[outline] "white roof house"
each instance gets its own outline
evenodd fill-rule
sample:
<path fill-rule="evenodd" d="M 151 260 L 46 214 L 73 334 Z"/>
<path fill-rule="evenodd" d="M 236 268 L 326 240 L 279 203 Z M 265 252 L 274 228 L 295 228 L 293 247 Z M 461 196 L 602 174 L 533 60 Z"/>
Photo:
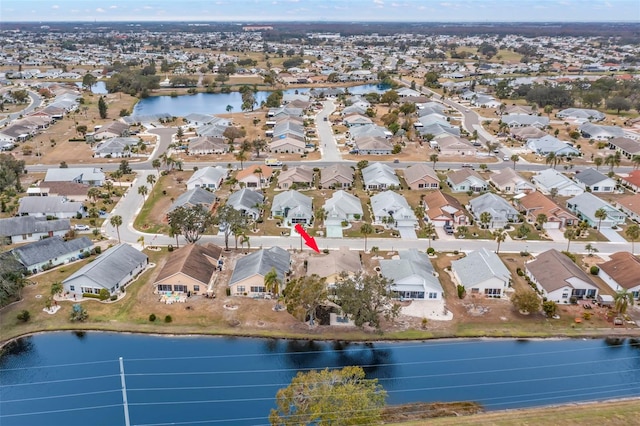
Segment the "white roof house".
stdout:
<path fill-rule="evenodd" d="M 323 207 L 327 215 L 324 223 L 332 223 L 339 224 L 343 221 L 349 221 L 356 220 L 357 215 L 359 220 L 363 215 L 363 210 L 361 202 L 359 198 L 343 190 L 338 190 L 325 203 Z"/>
<path fill-rule="evenodd" d="M 566 118 L 575 120 L 580 121 L 600 121 L 605 118 L 605 114 L 599 111 L 591 109 L 572 108 L 568 108 L 558 112 L 555 117 L 562 118 Z"/>
<path fill-rule="evenodd" d="M 577 196 L 567 200 L 567 208 L 578 215 L 582 219 L 587 221 L 590 226 L 598 226 L 602 228 L 610 228 L 622 224 L 626 221 L 626 215 L 605 201 L 589 192 L 585 192 Z M 595 213 L 600 209 L 605 210 L 607 217 L 602 220 L 595 217 Z"/>
<path fill-rule="evenodd" d="M 385 222 L 392 227 L 415 227 L 418 222 L 413 210 L 409 205 L 405 198 L 401 195 L 392 191 L 385 191 L 372 196 L 370 200 L 374 217 L 374 222 L 381 223 Z"/>
<path fill-rule="evenodd" d="M 501 197 L 492 193 L 486 193 L 469 201 L 469 209 L 478 222 L 482 213 L 489 213 L 491 216 L 491 222 L 487 225 L 491 228 L 503 228 L 510 222 L 514 222 L 518 220 L 519 213 L 514 207 Z"/>
<path fill-rule="evenodd" d="M 482 248 L 481 249 L 471 252 L 464 258 L 451 262 L 451 270 L 457 282 L 464 286 L 467 292 L 472 295 L 483 295 L 486 297 L 496 298 L 504 296 L 504 292 L 509 286 L 511 279 L 511 274 L 495 252 Z"/>
<path fill-rule="evenodd" d="M 105 174 L 101 168 L 85 167 L 87 168 L 49 168 L 46 173 L 44 180 L 46 182 L 73 182 L 90 185 L 101 186 L 105 180 Z"/>
<path fill-rule="evenodd" d="M 578 184 L 585 190 L 588 188 L 593 193 L 612 193 L 615 189 L 617 184 L 615 180 L 603 174 L 597 170 L 592 168 L 589 168 L 576 173 L 574 178 Z"/>
<path fill-rule="evenodd" d="M 591 139 L 600 140 L 606 140 L 618 137 L 623 137 L 628 136 L 622 128 L 617 126 L 606 126 L 598 125 L 588 122 L 581 125 L 578 130 L 582 133 L 583 137 Z"/>
<path fill-rule="evenodd" d="M 283 218 L 284 222 L 288 225 L 293 225 L 298 223 L 307 224 L 311 223 L 313 216 L 312 198 L 293 190 L 282 192 L 274 196 L 271 209 L 272 216 L 279 216 Z"/>
<path fill-rule="evenodd" d="M 199 187 L 212 190 L 214 191 L 220 188 L 220 187 L 228 173 L 228 169 L 218 166 L 214 167 L 205 167 L 194 172 L 193 174 L 187 182 L 187 189 L 191 189 Z"/>
<path fill-rule="evenodd" d="M 400 182 L 393 169 L 388 165 L 380 163 L 373 163 L 362 170 L 363 181 L 366 189 L 372 190 L 385 189 L 389 187 L 400 187 Z"/>
<path fill-rule="evenodd" d="M 557 191 L 557 195 L 562 196 L 575 196 L 583 193 L 584 191 L 579 185 L 561 173 L 554 169 L 549 168 L 541 171 L 536 175 L 531 178 L 533 182 L 542 193 L 548 195 L 555 188 Z"/>
<path fill-rule="evenodd" d="M 535 153 L 541 155 L 546 155 L 553 152 L 556 156 L 576 156 L 580 155 L 580 151 L 567 143 L 560 140 L 551 135 L 547 135 L 540 138 L 528 139 L 526 143 L 526 147 Z"/>
<path fill-rule="evenodd" d="M 393 281 L 392 289 L 401 299 L 438 300 L 442 300 L 443 296 L 443 289 L 428 256 L 415 249 L 399 252 L 399 259 L 386 259 L 380 261 L 381 272 L 384 277 Z"/>

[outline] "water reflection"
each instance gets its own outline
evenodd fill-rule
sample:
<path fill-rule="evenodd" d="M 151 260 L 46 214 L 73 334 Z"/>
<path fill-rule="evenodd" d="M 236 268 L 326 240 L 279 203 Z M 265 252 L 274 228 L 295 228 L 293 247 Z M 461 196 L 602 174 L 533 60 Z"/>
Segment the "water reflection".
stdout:
<path fill-rule="evenodd" d="M 34 346 L 33 341 L 31 336 L 23 337 L 12 341 L 3 347 L 0 353 L 3 356 L 0 356 L 0 366 L 4 366 L 6 363 L 10 362 L 10 359 L 14 357 L 27 357 L 30 353 L 34 351 Z"/>

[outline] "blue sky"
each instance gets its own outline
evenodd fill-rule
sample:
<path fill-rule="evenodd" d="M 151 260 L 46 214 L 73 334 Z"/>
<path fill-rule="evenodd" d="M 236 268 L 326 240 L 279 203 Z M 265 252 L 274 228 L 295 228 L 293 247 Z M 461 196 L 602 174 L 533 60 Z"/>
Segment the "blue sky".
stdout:
<path fill-rule="evenodd" d="M 463 21 L 484 22 L 517 21 L 640 21 L 640 0 L 0 0 L 0 21 L 213 21 L 236 21 L 249 22 L 272 21 L 424 21 Z"/>

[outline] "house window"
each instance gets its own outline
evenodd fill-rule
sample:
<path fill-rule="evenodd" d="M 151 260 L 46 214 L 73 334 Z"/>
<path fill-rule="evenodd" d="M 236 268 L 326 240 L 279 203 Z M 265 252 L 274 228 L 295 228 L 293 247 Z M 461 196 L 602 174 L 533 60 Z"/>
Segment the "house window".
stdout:
<path fill-rule="evenodd" d="M 611 187 L 603 187 L 603 191 L 605 192 L 609 192 L 613 190 L 612 189 Z"/>
<path fill-rule="evenodd" d="M 237 286 L 237 292 L 240 293 L 244 293 L 245 291 L 245 286 Z"/>
<path fill-rule="evenodd" d="M 569 297 L 568 293 L 567 292 L 563 292 L 565 293 L 562 293 L 562 298 L 565 299 Z"/>
<path fill-rule="evenodd" d="M 596 289 L 588 289 L 587 292 L 586 297 L 589 298 L 595 298 L 596 296 Z"/>
<path fill-rule="evenodd" d="M 594 186 L 593 189 L 593 191 L 599 191 L 599 187 L 598 186 Z"/>
<path fill-rule="evenodd" d="M 436 292 L 429 292 L 428 294 L 428 298 L 431 299 L 437 299 L 438 295 Z"/>
<path fill-rule="evenodd" d="M 93 291 L 94 294 L 99 294 L 101 289 L 97 288 L 94 288 Z"/>
<path fill-rule="evenodd" d="M 200 286 L 198 285 L 194 285 L 194 292 L 199 292 L 200 290 Z"/>
<path fill-rule="evenodd" d="M 424 188 L 425 186 L 425 185 L 421 183 L 422 184 L 418 184 L 418 188 Z"/>
<path fill-rule="evenodd" d="M 174 285 L 174 291 L 177 292 L 181 292 L 186 293 L 188 290 L 186 285 Z"/>
<path fill-rule="evenodd" d="M 472 294 L 477 294 L 479 293 L 479 289 L 477 288 L 472 288 Z"/>
<path fill-rule="evenodd" d="M 501 295 L 501 289 L 497 288 L 492 288 L 494 289 L 488 288 L 486 289 L 485 290 L 485 296 L 488 297 L 495 298 L 499 298 Z"/>
<path fill-rule="evenodd" d="M 157 287 L 158 291 L 163 292 L 171 292 L 172 290 L 172 285 L 166 284 L 159 284 Z"/>
<path fill-rule="evenodd" d="M 68 288 L 70 288 L 70 291 L 75 291 L 75 287 L 76 286 L 72 285 Z"/>
<path fill-rule="evenodd" d="M 265 293 L 266 291 L 266 287 L 262 286 L 252 286 L 251 285 L 250 290 L 252 293 Z"/>

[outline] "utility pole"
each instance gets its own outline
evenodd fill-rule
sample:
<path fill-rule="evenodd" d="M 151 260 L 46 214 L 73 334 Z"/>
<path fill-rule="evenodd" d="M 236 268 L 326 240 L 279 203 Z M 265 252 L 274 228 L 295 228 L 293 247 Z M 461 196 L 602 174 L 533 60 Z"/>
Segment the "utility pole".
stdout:
<path fill-rule="evenodd" d="M 129 412 L 128 407 L 127 394 L 124 368 L 123 359 L 122 357 L 119 357 L 120 375 L 121 379 L 122 393 L 123 404 L 125 420 L 125 426 L 130 426 Z"/>

